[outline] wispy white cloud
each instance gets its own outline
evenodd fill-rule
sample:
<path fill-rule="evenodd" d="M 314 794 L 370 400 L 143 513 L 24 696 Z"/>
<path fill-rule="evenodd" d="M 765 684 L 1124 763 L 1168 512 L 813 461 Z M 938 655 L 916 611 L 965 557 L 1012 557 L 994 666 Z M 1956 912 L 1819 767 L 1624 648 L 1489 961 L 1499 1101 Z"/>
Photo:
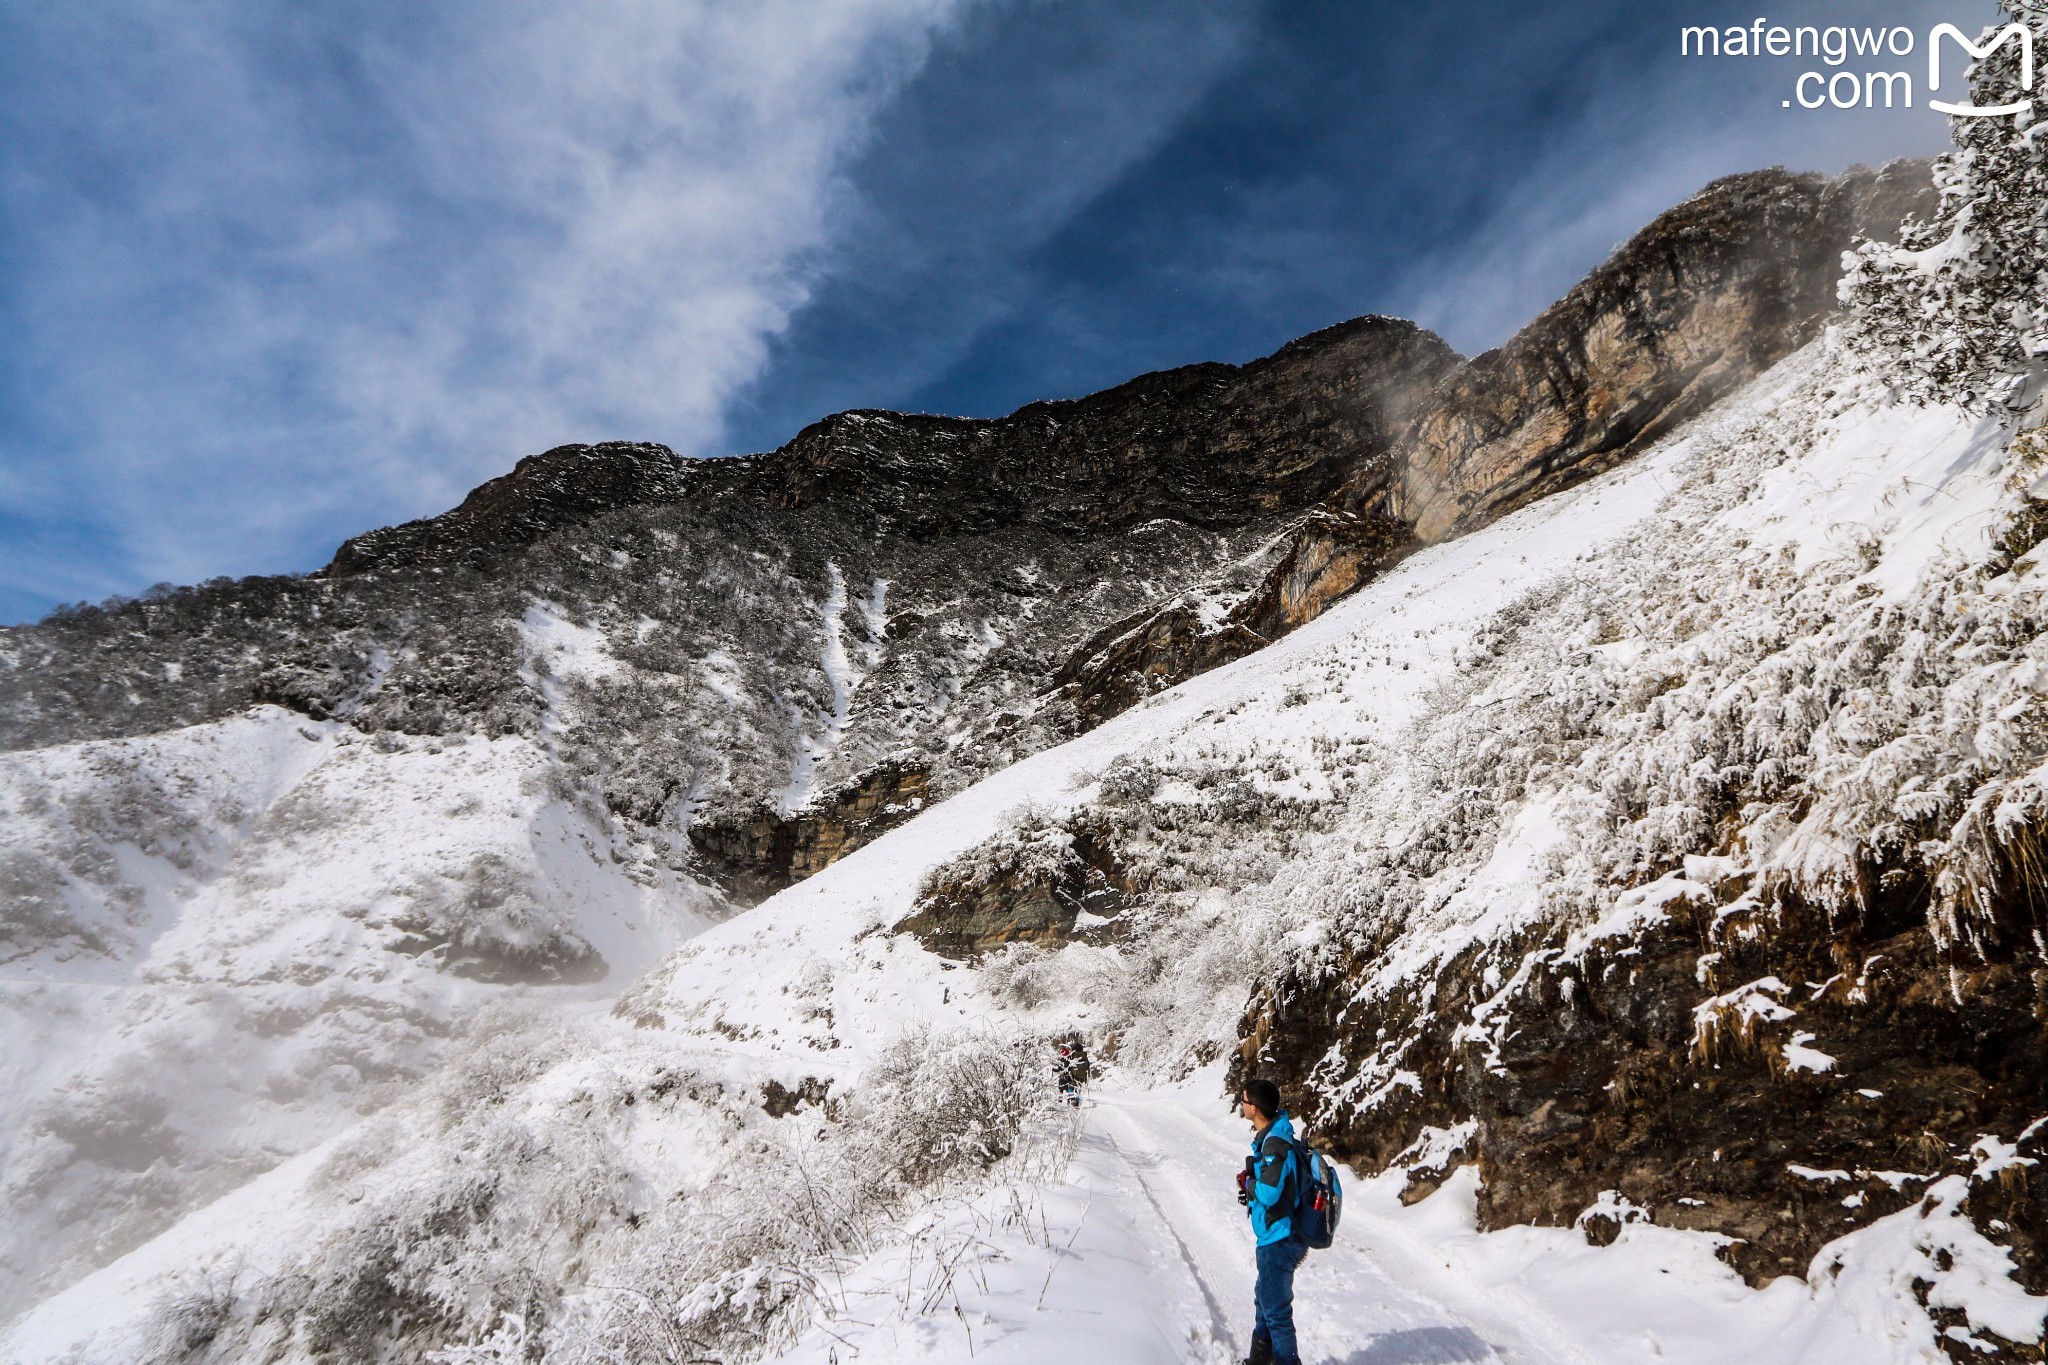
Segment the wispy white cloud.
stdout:
<path fill-rule="evenodd" d="M 23 524 L 89 522 L 140 577 L 188 578 L 301 563 L 311 534 L 436 510 L 519 454 L 565 440 L 636 436 L 710 450 L 728 397 L 760 372 L 770 342 L 805 299 L 849 200 L 844 173 L 875 117 L 953 19 L 957 0 L 620 0 L 600 6 L 526 3 L 294 9 L 219 2 L 49 8 L 20 22 L 4 130 L 22 153 L 0 177 L 8 232 L 7 376 L 24 405 L 0 432 L 0 481 Z M 0 585 L 27 597 L 64 581 L 48 558 L 51 535 L 25 532 L 0 543 Z"/>

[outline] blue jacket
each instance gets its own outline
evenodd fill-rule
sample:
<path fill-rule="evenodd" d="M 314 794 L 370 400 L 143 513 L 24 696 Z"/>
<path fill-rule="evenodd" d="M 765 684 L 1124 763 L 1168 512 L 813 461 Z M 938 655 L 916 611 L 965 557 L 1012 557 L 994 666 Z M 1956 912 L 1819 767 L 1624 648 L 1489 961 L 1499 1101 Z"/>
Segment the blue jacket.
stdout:
<path fill-rule="evenodd" d="M 1293 1141 L 1294 1130 L 1289 1117 L 1283 1110 L 1263 1133 L 1254 1136 L 1250 1148 L 1250 1163 L 1253 1174 L 1252 1197 L 1247 1206 L 1257 1245 L 1264 1246 L 1288 1240 L 1294 1233 L 1292 1220 L 1299 1177 Z"/>

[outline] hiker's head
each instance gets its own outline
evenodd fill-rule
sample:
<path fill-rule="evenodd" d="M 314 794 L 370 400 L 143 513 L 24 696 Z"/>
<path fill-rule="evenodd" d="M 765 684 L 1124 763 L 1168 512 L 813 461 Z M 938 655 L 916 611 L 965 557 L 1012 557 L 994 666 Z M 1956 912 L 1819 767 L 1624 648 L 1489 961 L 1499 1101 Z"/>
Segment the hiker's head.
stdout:
<path fill-rule="evenodd" d="M 1280 1110 L 1280 1099 L 1277 1085 L 1269 1079 L 1253 1078 L 1246 1081 L 1240 1091 L 1241 1110 L 1246 1118 L 1262 1125 L 1271 1123 Z"/>

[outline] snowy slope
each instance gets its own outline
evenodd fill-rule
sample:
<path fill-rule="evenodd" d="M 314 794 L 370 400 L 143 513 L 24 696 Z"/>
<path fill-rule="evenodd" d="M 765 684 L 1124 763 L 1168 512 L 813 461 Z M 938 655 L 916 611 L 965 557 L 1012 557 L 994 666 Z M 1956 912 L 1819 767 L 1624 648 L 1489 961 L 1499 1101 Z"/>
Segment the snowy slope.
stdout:
<path fill-rule="evenodd" d="M 493 1003 L 540 993 L 580 1000 L 618 986 L 704 924 L 709 897 L 672 874 L 619 863 L 600 824 L 551 797 L 543 756 L 525 739 L 372 742 L 348 728 L 262 707 L 240 717 L 151 737 L 63 746 L 0 757 L 0 815 L 9 830 L 10 888 L 40 912 L 9 924 L 0 992 L 11 1043 L 0 1066 L 0 1194 L 7 1210 L 0 1303 L 19 1307 L 36 1278 L 74 1275 L 156 1232 L 181 1213 L 315 1143 L 409 1088 Z"/>
<path fill-rule="evenodd" d="M 4 1338 L 8 1361 L 345 1357 L 395 1330 L 401 1358 L 514 1359 L 543 1341 L 554 1359 L 663 1359 L 713 1347 L 806 1360 L 1227 1360 L 1245 1346 L 1251 1256 L 1228 1185 L 1242 1133 L 1220 1104 L 1220 1066 L 1252 988 L 1289 955 L 1315 951 L 1373 853 L 1435 797 L 1435 737 L 1472 697 L 1457 680 L 1512 613 L 1577 610 L 1589 585 L 1660 563 L 1826 565 L 1851 552 L 1875 592 L 1905 595 L 1985 546 L 2006 490 L 2005 441 L 1950 410 L 1893 407 L 1843 381 L 1814 347 L 1622 470 L 1412 558 L 1272 648 L 1172 689 L 1081 738 L 997 773 L 802 883 L 688 941 L 621 995 L 614 1006 L 476 1039 L 384 1115 L 286 1163 L 33 1309 Z M 1411 1209 L 1399 1204 L 1402 1171 L 1358 1184 L 1343 1243 L 1303 1271 L 1299 1310 L 1316 1360 L 1927 1360 L 1938 1328 L 1910 1294 L 1916 1276 L 1969 1327 L 2038 1336 L 2043 1303 L 2005 1278 L 2004 1252 L 1955 1216 L 1954 1189 L 1848 1236 L 1822 1258 L 1840 1271 L 1751 1290 L 1713 1255 L 1716 1238 L 1628 1221 L 1605 1249 L 1564 1228 L 1475 1232 L 1471 1168 Z M 1163 870 L 1130 934 L 957 964 L 898 932 L 928 871 L 1134 801 L 1187 823 L 1129 854 Z M 1069 1026 L 1118 1043 L 1114 1073 L 1075 1127 L 1027 1115 L 1013 1148 L 888 1198 L 867 1188 L 890 1154 L 862 1144 L 960 1076 L 989 1074 Z M 1388 979 L 1413 979 L 1465 943 L 1502 941 L 1559 906 L 1542 894 L 1582 829 L 1564 781 L 1528 787 L 1426 887 L 1380 957 Z M 1576 909 L 1591 936 L 1655 911 L 1613 885 Z M 1621 634 L 1607 648 L 1624 670 L 1645 652 Z"/>

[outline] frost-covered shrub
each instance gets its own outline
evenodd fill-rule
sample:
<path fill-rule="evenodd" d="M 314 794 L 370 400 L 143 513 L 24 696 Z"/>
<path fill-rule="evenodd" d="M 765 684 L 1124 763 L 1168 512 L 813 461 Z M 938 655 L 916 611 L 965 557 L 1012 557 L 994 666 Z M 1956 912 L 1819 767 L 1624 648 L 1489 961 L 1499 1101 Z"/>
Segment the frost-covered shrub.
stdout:
<path fill-rule="evenodd" d="M 508 1009 L 499 1034 L 454 1061 L 420 1100 L 361 1128 L 329 1155 L 303 1195 L 319 1207 L 318 1235 L 277 1272 L 200 1277 L 172 1286 L 145 1326 L 163 1361 L 292 1358 L 353 1361 L 751 1361 L 789 1343 L 819 1309 L 833 1306 L 825 1285 L 838 1264 L 874 1251 L 917 1203 L 978 1189 L 991 1180 L 1043 1179 L 1072 1152 L 1072 1112 L 1058 1104 L 1044 1039 L 1024 1032 L 912 1031 L 886 1050 L 830 1115 L 810 1108 L 776 1120 L 714 1078 L 675 1068 L 670 1044 L 636 1035 L 601 1066 L 565 1031 L 516 1027 Z M 620 1129 L 645 1124 L 711 1147 L 690 1179 L 650 1181 Z"/>
<path fill-rule="evenodd" d="M 1151 895 L 1118 920 L 1124 931 L 1106 944 L 1071 943 L 1053 951 L 1034 944 L 1013 944 L 986 956 L 975 968 L 987 990 L 1049 1030 L 1082 1027 L 1098 1045 L 1138 1073 L 1183 1073 L 1190 1064 L 1208 1061 L 1230 1042 L 1253 986 L 1273 978 L 1287 960 L 1286 923 L 1263 908 L 1235 903 L 1227 893 L 1213 890 L 1199 895 L 1177 892 Z"/>
<path fill-rule="evenodd" d="M 425 1356 L 429 1365 L 525 1365 L 537 1355 L 542 1343 L 530 1332 L 524 1316 L 509 1312 L 501 1315 L 498 1327 L 480 1341 L 430 1352 Z"/>
<path fill-rule="evenodd" d="M 1075 1138 L 1070 1113 L 1056 1101 L 1046 1039 L 1023 1032 L 911 1030 L 887 1049 L 854 1089 L 839 1123 L 816 1127 L 794 1120 L 729 1162 L 715 1186 L 668 1209 L 639 1237 L 628 1261 L 574 1301 L 548 1336 L 551 1358 L 612 1362 L 710 1357 L 736 1362 L 760 1359 L 790 1344 L 816 1311 L 836 1311 L 829 1282 L 840 1259 L 872 1253 L 914 1202 L 1003 1173 L 1037 1179 L 1063 1168 Z"/>
<path fill-rule="evenodd" d="M 587 941 L 566 927 L 561 912 L 548 909 L 536 894 L 531 871 L 514 866 L 501 855 L 489 851 L 477 853 L 456 877 L 422 876 L 403 890 L 409 907 L 393 924 L 431 946 L 447 949 L 449 970 L 487 980 L 515 979 L 525 976 L 582 979 L 602 974 L 603 964 Z"/>
<path fill-rule="evenodd" d="M 238 802 L 204 799 L 191 778 L 176 771 L 158 772 L 125 744 L 113 743 L 70 755 L 23 754 L 0 757 L 0 826 L 8 830 L 7 846 L 0 850 L 0 963 L 51 948 L 65 958 L 79 953 L 116 955 L 132 947 L 146 920 L 146 893 L 132 871 L 125 871 L 118 851 L 127 847 L 157 861 L 171 878 L 209 873 L 219 835 L 247 818 Z"/>
<path fill-rule="evenodd" d="M 226 1330 L 235 1307 L 232 1275 L 216 1268 L 175 1276 L 157 1297 L 143 1341 L 144 1358 L 153 1365 L 206 1359 L 206 1352 Z"/>
<path fill-rule="evenodd" d="M 2002 380 L 2027 372 L 2048 350 L 2048 151 L 2039 108 L 2013 117 L 1951 117 L 1952 150 L 1937 160 L 1935 175 L 1941 203 L 1931 222 L 1907 221 L 1898 244 L 1862 243 L 1850 256 L 1840 295 L 1850 308 L 1841 333 L 1856 355 L 1911 394 L 1924 399 L 1968 403 L 1998 389 Z M 2018 43 L 2009 40 L 1969 68 L 1970 102 L 1985 108 L 2008 104 L 2021 89 Z M 2048 39 L 2048 18 L 2013 4 L 2007 16 L 2030 29 L 2037 53 Z"/>
<path fill-rule="evenodd" d="M 923 1186 L 966 1167 L 989 1167 L 1012 1153 L 1030 1117 L 1043 1111 L 1052 1098 L 1046 1039 L 1027 1034 L 965 1029 L 938 1033 L 921 1028 L 910 1031 L 884 1051 L 863 1082 L 854 1121 L 878 1163 L 909 1187 Z"/>
<path fill-rule="evenodd" d="M 980 974 L 995 996 L 1016 1008 L 1031 1010 L 1060 996 L 1067 954 L 1049 951 L 1035 943 L 1026 941 L 1008 944 L 986 955 L 980 964 Z"/>
<path fill-rule="evenodd" d="M 1193 1064 L 1207 1063 L 1234 1041 L 1239 1020 L 1254 987 L 1273 978 L 1287 957 L 1286 920 L 1215 891 L 1172 913 L 1160 913 L 1116 952 L 1119 969 L 1086 997 L 1099 1004 L 1115 1043 L 1117 1062 L 1139 1073 L 1181 1075 Z"/>
<path fill-rule="evenodd" d="M 1312 920 L 1265 890 L 1342 821 L 1338 791 L 1355 781 L 1358 758 L 1352 747 L 1312 744 L 1307 756 L 1201 740 L 1191 747 L 1116 759 L 1102 772 L 1095 799 L 1061 816 L 1027 806 L 994 836 L 928 873 L 921 895 L 967 895 L 1004 880 L 1100 887 L 1108 921 L 1088 928 L 1085 940 L 1050 952 L 1037 945 L 1007 944 L 976 964 L 983 983 L 997 997 L 1054 1027 L 1084 1026 L 1100 1044 L 1143 1067 L 1172 1072 L 1212 1059 L 1228 1044 L 1253 986 L 1280 971 L 1290 931 Z"/>
<path fill-rule="evenodd" d="M 561 1286 L 541 1248 L 578 1245 L 618 1215 L 630 1179 L 612 1146 L 581 1125 L 544 1126 L 501 1112 L 476 1116 L 459 1131 L 434 1165 L 409 1179 L 359 1187 L 352 1218 L 297 1267 L 265 1287 L 254 1317 L 277 1324 L 279 1336 L 320 1359 L 380 1361 L 395 1340 L 418 1345 L 485 1333 L 506 1310 L 542 1317 L 559 1303 Z"/>
<path fill-rule="evenodd" d="M 1099 789 L 1103 800 L 1128 804 L 1147 800 L 1158 790 L 1162 776 L 1157 766 L 1142 758 L 1130 755 L 1119 755 L 1103 773 Z"/>

